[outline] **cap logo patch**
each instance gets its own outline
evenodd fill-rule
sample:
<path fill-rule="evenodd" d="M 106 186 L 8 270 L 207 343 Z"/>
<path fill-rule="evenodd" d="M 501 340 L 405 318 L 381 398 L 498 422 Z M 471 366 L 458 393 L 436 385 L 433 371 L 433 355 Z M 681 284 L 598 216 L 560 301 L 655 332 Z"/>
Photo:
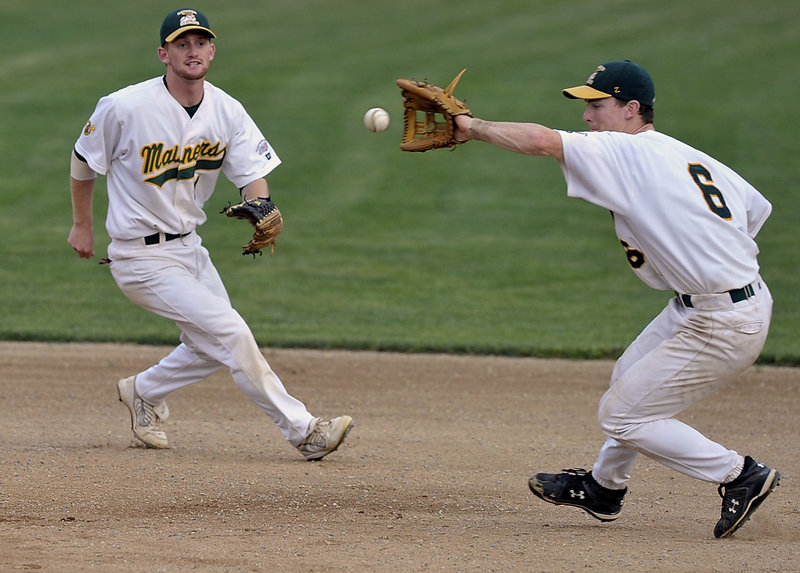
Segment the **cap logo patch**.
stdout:
<path fill-rule="evenodd" d="M 196 15 L 198 13 L 194 10 L 181 10 L 176 13 L 181 16 L 180 23 L 180 28 L 188 25 L 200 25 Z"/>
<path fill-rule="evenodd" d="M 586 82 L 586 85 L 592 85 L 598 73 L 602 72 L 606 70 L 605 66 L 601 65 L 597 67 L 597 68 L 589 77 Z"/>

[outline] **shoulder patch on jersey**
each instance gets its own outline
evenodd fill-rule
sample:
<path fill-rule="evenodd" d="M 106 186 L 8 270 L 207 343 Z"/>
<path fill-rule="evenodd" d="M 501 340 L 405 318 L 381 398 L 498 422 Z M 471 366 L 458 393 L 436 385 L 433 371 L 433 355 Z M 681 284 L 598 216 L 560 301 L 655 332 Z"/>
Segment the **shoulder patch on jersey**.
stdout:
<path fill-rule="evenodd" d="M 272 155 L 269 146 L 268 142 L 263 138 L 257 145 L 257 153 L 264 156 L 268 159 L 271 159 Z"/>
<path fill-rule="evenodd" d="M 90 134 L 96 130 L 96 128 L 92 123 L 90 119 L 85 125 L 83 130 L 83 134 L 86 136 L 90 135 Z"/>

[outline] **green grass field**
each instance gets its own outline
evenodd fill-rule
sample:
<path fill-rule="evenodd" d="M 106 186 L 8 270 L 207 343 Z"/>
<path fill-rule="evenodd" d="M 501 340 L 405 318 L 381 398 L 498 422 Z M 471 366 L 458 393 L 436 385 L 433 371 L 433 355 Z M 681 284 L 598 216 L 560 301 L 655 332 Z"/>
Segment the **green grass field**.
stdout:
<path fill-rule="evenodd" d="M 710 153 L 744 175 L 772 201 L 775 211 L 760 235 L 762 273 L 776 298 L 772 331 L 761 361 L 782 364 L 800 364 L 797 221 L 800 211 L 793 187 L 800 178 L 796 140 L 800 4 L 793 0 L 733 4 L 724 0 L 663 2 L 624 0 L 559 2 L 523 0 L 445 2 L 441 0 L 373 1 L 280 0 L 268 2 L 207 0 L 195 6 L 207 14 L 217 34 L 217 57 L 208 78 L 243 102 L 284 161 L 268 181 L 287 222 L 274 257 L 242 258 L 239 247 L 249 238 L 249 227 L 217 214 L 238 192 L 223 178 L 207 208 L 209 222 L 200 230 L 236 304 L 263 345 L 613 358 L 661 308 L 671 294 L 653 291 L 633 277 L 604 210 L 566 197 L 563 178 L 556 162 L 516 155 L 473 142 L 456 150 L 414 154 L 399 152 L 402 101 L 394 79 L 409 76 L 446 84 L 461 68 L 468 68 L 456 92 L 478 116 L 497 120 L 534 121 L 558 128 L 581 129 L 582 104 L 562 98 L 560 88 L 581 83 L 599 62 L 631 57 L 652 71 L 658 92 L 656 127 Z M 104 266 L 78 258 L 65 242 L 72 222 L 67 173 L 70 149 L 100 96 L 163 72 L 156 56 L 159 23 L 171 4 L 153 0 L 119 2 L 1 1 L 0 6 L 2 137 L 3 176 L 0 183 L 2 317 L 0 339 L 174 343 L 176 327 L 125 301 Z M 363 112 L 374 105 L 387 108 L 394 119 L 387 132 L 372 135 L 360 124 Z M 96 247 L 102 257 L 106 241 L 103 178 L 95 198 Z"/>

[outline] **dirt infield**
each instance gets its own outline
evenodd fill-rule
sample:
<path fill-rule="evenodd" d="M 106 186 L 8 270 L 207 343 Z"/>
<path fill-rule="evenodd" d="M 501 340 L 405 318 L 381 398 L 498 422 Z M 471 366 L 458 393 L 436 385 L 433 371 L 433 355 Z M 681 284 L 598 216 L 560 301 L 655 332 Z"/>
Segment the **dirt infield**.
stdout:
<path fill-rule="evenodd" d="M 171 450 L 147 450 L 133 442 L 125 407 L 117 400 L 115 382 L 159 360 L 169 348 L 117 345 L 2 343 L 0 347 L 0 399 L 3 416 L 0 473 L 0 570 L 101 571 L 224 571 L 371 572 L 452 571 L 796 571 L 800 569 L 800 504 L 795 494 L 800 465 L 796 450 L 800 405 L 800 369 L 756 367 L 725 391 L 688 410 L 682 417 L 715 439 L 778 468 L 784 476 L 780 487 L 734 537 L 716 541 L 711 533 L 721 507 L 715 486 L 692 480 L 643 458 L 638 463 L 622 517 L 604 525 L 576 509 L 546 505 L 527 491 L 527 477 L 536 471 L 590 466 L 603 437 L 595 424 L 595 406 L 607 383 L 612 363 L 504 358 L 285 350 L 264 351 L 290 391 L 318 415 L 352 414 L 357 425 L 340 451 L 319 462 L 306 462 L 283 439 L 276 427 L 237 390 L 226 372 L 174 394 L 169 401 L 171 416 L 165 425 L 172 444 Z"/>

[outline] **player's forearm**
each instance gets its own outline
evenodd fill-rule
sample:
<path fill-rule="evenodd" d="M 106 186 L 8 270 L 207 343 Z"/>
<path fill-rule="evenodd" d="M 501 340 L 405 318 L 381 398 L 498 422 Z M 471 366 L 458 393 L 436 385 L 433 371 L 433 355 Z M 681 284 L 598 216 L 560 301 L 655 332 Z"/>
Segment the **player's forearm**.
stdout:
<path fill-rule="evenodd" d="M 92 206 L 94 186 L 94 180 L 79 180 L 71 178 L 70 183 L 72 200 L 73 220 L 73 226 L 91 227 L 92 223 Z"/>
<path fill-rule="evenodd" d="M 259 178 L 243 187 L 241 191 L 242 198 L 246 201 L 262 198 L 269 198 L 270 196 L 267 181 L 263 178 Z"/>
<path fill-rule="evenodd" d="M 489 143 L 508 150 L 523 154 L 554 157 L 560 161 L 563 157 L 563 149 L 561 139 L 557 132 L 540 124 L 505 122 L 493 122 L 475 118 L 470 118 L 467 131 L 469 138 Z"/>
<path fill-rule="evenodd" d="M 78 254 L 82 258 L 90 258 L 94 256 L 94 236 L 92 222 L 92 202 L 94 187 L 94 179 L 86 180 L 81 180 L 71 177 L 70 183 L 71 189 L 73 213 L 73 224 L 69 234 L 67 242 Z"/>

